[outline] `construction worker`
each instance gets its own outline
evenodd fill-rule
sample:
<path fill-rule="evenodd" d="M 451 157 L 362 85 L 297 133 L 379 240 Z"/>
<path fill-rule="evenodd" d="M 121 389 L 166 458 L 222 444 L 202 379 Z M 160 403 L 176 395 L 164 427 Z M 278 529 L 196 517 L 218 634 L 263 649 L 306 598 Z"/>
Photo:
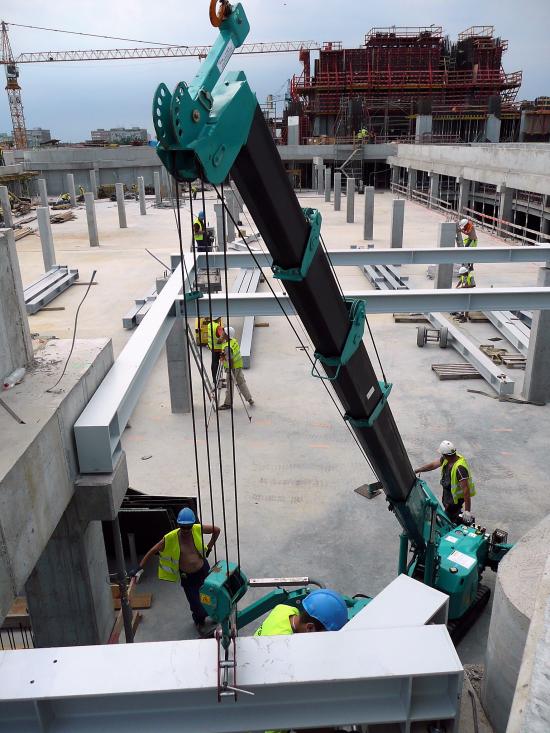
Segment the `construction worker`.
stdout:
<path fill-rule="evenodd" d="M 458 281 L 456 287 L 458 289 L 471 288 L 475 288 L 476 285 L 473 270 L 469 270 L 467 266 L 462 265 L 459 270 L 459 274 Z M 465 321 L 467 320 L 468 312 L 459 312 L 455 314 L 460 320 Z"/>
<path fill-rule="evenodd" d="M 223 330 L 223 342 L 224 350 L 220 357 L 227 375 L 227 383 L 226 394 L 224 404 L 219 407 L 220 411 L 230 409 L 233 403 L 233 391 L 235 382 L 243 398 L 252 406 L 254 402 L 247 385 L 243 372 L 243 362 L 239 344 L 235 337 L 235 331 L 233 327 L 225 327 Z"/>
<path fill-rule="evenodd" d="M 462 218 L 459 223 L 459 228 L 461 232 L 464 236 L 463 241 L 464 247 L 477 247 L 478 242 L 477 238 L 477 234 L 474 226 L 472 221 L 466 218 Z M 467 266 L 469 270 L 473 270 L 473 263 L 466 263 L 465 266 Z"/>
<path fill-rule="evenodd" d="M 348 621 L 348 613 L 346 604 L 342 596 L 333 590 L 323 588 L 314 590 L 303 599 L 300 610 L 292 606 L 280 604 L 275 607 L 256 631 L 254 636 L 290 635 L 296 633 L 303 633 L 340 630 Z"/>
<path fill-rule="evenodd" d="M 181 509 L 177 517 L 177 528 L 167 534 L 145 554 L 140 564 L 128 574 L 132 577 L 140 577 L 146 564 L 153 555 L 159 554 L 158 579 L 176 583 L 180 582 L 189 603 L 194 623 L 201 636 L 211 636 L 216 624 L 207 614 L 200 601 L 199 591 L 210 570 L 207 558 L 220 534 L 220 528 L 214 525 L 201 524 L 197 520 L 194 512 L 188 507 Z M 204 544 L 205 535 L 211 535 L 209 542 Z"/>
<path fill-rule="evenodd" d="M 205 231 L 205 215 L 203 211 L 200 211 L 196 217 L 194 217 L 193 226 L 193 233 L 195 245 L 197 250 L 199 251 L 203 250 L 204 245 Z"/>
<path fill-rule="evenodd" d="M 195 199 L 196 201 L 198 190 L 197 186 L 193 183 L 191 186 L 192 197 L 194 201 Z"/>
<path fill-rule="evenodd" d="M 456 524 L 459 522 L 459 516 L 462 512 L 462 521 L 467 523 L 472 521 L 473 517 L 471 513 L 471 499 L 476 493 L 470 468 L 465 458 L 456 452 L 454 445 L 449 440 L 443 440 L 439 447 L 440 458 L 424 465 L 416 469 L 414 473 L 419 474 L 441 468 L 441 478 L 440 482 L 443 489 L 442 502 L 444 508 L 451 521 Z"/>
<path fill-rule="evenodd" d="M 207 327 L 207 345 L 212 354 L 211 369 L 213 384 L 216 385 L 220 357 L 223 352 L 224 335 L 224 329 L 219 319 L 217 320 L 212 320 Z"/>
<path fill-rule="evenodd" d="M 361 128 L 357 133 L 357 139 L 361 142 L 365 142 L 368 137 L 368 132 L 365 128 Z"/>

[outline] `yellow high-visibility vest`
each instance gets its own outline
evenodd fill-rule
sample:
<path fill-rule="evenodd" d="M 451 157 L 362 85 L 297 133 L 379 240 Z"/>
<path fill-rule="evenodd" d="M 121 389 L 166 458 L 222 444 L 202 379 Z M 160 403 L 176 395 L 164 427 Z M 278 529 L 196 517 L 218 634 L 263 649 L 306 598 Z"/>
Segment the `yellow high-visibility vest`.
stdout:
<path fill-rule="evenodd" d="M 243 360 L 240 351 L 240 347 L 238 341 L 233 338 L 229 342 L 229 346 L 231 350 L 231 365 L 229 365 L 229 361 L 227 358 L 223 363 L 226 370 L 230 367 L 236 369 L 239 368 L 243 368 Z"/>
<path fill-rule="evenodd" d="M 466 468 L 468 472 L 468 480 L 470 491 L 470 496 L 472 497 L 476 495 L 475 486 L 469 465 L 465 458 L 457 453 L 458 460 L 451 466 L 451 492 L 454 504 L 458 504 L 459 500 L 464 498 L 463 490 L 457 478 L 457 471 L 459 466 L 462 466 Z M 445 468 L 449 460 L 444 459 L 441 465 L 441 471 L 442 475 Z"/>
<path fill-rule="evenodd" d="M 218 337 L 216 333 L 217 328 L 221 325 L 220 321 L 213 321 L 207 326 L 208 342 L 208 347 L 211 351 L 213 349 L 219 351 L 223 350 L 223 345 L 224 337 Z"/>
<path fill-rule="evenodd" d="M 160 552 L 159 557 L 158 575 L 159 579 L 174 582 L 180 582 L 180 576 L 179 562 L 180 558 L 179 528 L 170 532 L 164 536 L 164 549 Z M 195 546 L 201 556 L 205 557 L 205 550 L 203 541 L 201 525 L 197 523 L 192 526 L 192 534 Z"/>
<path fill-rule="evenodd" d="M 290 635 L 294 633 L 291 623 L 290 617 L 298 615 L 299 611 L 294 607 L 283 604 L 278 604 L 271 612 L 256 631 L 253 636 Z"/>
<path fill-rule="evenodd" d="M 193 220 L 194 228 L 198 223 L 199 227 L 199 231 L 198 232 L 194 230 L 194 239 L 198 242 L 203 240 L 204 236 L 204 225 L 202 221 L 197 217 L 194 217 L 194 222 Z"/>

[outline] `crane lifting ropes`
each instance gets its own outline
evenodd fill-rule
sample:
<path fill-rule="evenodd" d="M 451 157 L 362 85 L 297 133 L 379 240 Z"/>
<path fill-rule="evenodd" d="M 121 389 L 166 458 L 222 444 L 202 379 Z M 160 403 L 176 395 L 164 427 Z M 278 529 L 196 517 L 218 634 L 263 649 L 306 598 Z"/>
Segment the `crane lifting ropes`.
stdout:
<path fill-rule="evenodd" d="M 206 58 L 210 50 L 210 45 L 194 46 L 171 44 L 158 44 L 139 47 L 83 50 L 24 52 L 14 58 L 8 34 L 8 26 L 14 26 L 56 32 L 149 44 L 152 42 L 124 38 L 26 25 L 1 21 L 1 39 L 2 51 L 0 62 L 6 68 L 6 85 L 13 130 L 15 148 L 27 148 L 27 137 L 19 78 L 18 65 L 45 62 L 96 61 L 190 57 Z M 299 52 L 303 50 L 319 50 L 323 45 L 315 41 L 279 41 L 242 44 L 234 53 L 243 54 L 258 54 Z"/>

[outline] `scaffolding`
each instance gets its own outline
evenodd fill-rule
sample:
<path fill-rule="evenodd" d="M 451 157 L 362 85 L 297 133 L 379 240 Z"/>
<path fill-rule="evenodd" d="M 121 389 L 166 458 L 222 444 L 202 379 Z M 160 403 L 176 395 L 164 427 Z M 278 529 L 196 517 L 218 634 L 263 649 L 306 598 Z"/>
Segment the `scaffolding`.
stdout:
<path fill-rule="evenodd" d="M 494 26 L 473 26 L 460 33 L 455 43 L 450 43 L 441 26 L 371 28 L 365 36 L 364 46 L 346 50 L 338 41 L 325 42 L 319 55 L 312 63 L 309 51 L 303 50 L 300 55 L 304 71 L 291 79 L 290 92 L 295 114 L 308 121 L 300 122 L 300 136 L 314 139 L 352 137 L 362 128 L 367 130 L 369 141 L 401 140 L 413 136 L 417 114 L 432 114 L 434 122 L 433 136 L 450 135 L 466 143 L 480 138 L 482 124 L 493 110 L 503 119 L 504 135 L 509 137 L 517 126 L 521 111 L 515 102 L 522 78 L 521 72 L 505 73 L 502 67 L 502 57 L 508 43 L 494 36 Z"/>

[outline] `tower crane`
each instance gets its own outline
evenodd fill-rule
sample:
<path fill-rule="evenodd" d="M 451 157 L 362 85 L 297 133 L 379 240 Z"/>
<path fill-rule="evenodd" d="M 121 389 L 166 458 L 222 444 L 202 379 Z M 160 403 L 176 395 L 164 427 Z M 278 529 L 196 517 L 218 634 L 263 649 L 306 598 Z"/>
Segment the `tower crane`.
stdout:
<path fill-rule="evenodd" d="M 23 148 L 27 146 L 27 137 L 20 90 L 18 65 L 45 62 L 96 61 L 188 57 L 206 58 L 211 49 L 208 45 L 197 46 L 171 45 L 126 48 L 33 52 L 21 53 L 14 59 L 8 35 L 8 25 L 17 26 L 21 25 L 1 21 L 2 51 L 0 63 L 6 67 L 7 90 L 13 129 L 15 148 Z M 303 50 L 319 50 L 323 45 L 315 41 L 279 41 L 260 43 L 246 43 L 234 51 L 239 54 L 257 54 L 299 52 Z M 42 30 L 58 30 L 58 29 L 40 29 Z M 94 35 L 81 33 L 77 35 Z M 36 26 L 22 26 L 32 28 Z"/>

